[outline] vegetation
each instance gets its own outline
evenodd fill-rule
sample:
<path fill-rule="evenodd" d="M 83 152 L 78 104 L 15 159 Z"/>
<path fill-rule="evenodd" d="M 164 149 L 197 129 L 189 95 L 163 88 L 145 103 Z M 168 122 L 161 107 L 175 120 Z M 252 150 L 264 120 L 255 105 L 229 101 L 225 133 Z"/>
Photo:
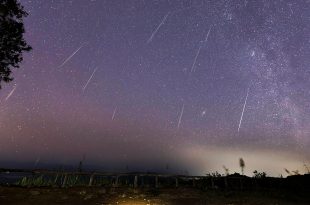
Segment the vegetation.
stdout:
<path fill-rule="evenodd" d="M 208 177 L 221 177 L 222 176 L 217 170 L 216 172 L 208 173 L 205 175 Z"/>
<path fill-rule="evenodd" d="M 82 172 L 82 163 L 79 163 L 77 172 L 66 172 L 62 169 L 56 172 L 40 171 L 41 175 L 36 174 L 20 179 L 15 185 L 23 187 L 40 187 L 44 186 L 59 187 L 90 186 L 101 186 L 116 187 L 120 186 L 127 187 L 133 187 L 133 183 L 137 186 L 148 184 L 147 186 L 153 186 L 155 182 L 157 187 L 159 185 L 171 187 L 178 187 L 178 185 L 191 185 L 203 188 L 210 186 L 212 189 L 221 187 L 227 189 L 228 187 L 233 188 L 239 187 L 241 189 L 245 187 L 252 189 L 253 187 L 253 182 L 257 186 L 267 186 L 263 182 L 269 179 L 270 183 L 268 186 L 279 186 L 277 184 L 281 184 L 278 179 L 286 180 L 288 184 L 293 182 L 282 177 L 282 174 L 280 178 L 267 177 L 266 172 L 260 172 L 256 170 L 253 171 L 253 177 L 248 177 L 243 175 L 245 164 L 244 160 L 240 157 L 239 162 L 242 174 L 241 176 L 239 173 L 229 174 L 229 169 L 225 166 L 223 166 L 224 171 L 223 175 L 216 171 L 216 172 L 207 173 L 205 177 L 201 176 L 194 177 L 183 175 L 162 175 L 153 173 L 135 173 L 108 175 L 101 173 L 88 173 Z M 305 175 L 301 175 L 298 170 L 290 171 L 288 169 L 284 169 L 289 176 L 295 176 L 300 175 L 301 177 L 305 176 L 307 180 L 310 175 L 305 171 Z M 11 173 L 3 168 L 2 172 L 7 173 Z M 21 170 L 22 173 L 27 173 L 27 170 Z M 18 172 L 18 170 L 12 170 L 12 172 Z M 157 179 L 153 180 L 155 176 Z"/>
<path fill-rule="evenodd" d="M 259 172 L 256 170 L 253 172 L 254 176 L 252 177 L 257 178 L 264 178 L 268 175 L 264 172 Z"/>
<path fill-rule="evenodd" d="M 29 51 L 32 49 L 26 42 L 23 35 L 25 32 L 23 18 L 28 15 L 21 4 L 16 0 L 1 0 L 0 3 L 0 89 L 1 87 L 1 81 L 8 82 L 14 80 L 11 76 L 12 71 L 10 70 L 13 68 L 19 68 L 19 64 L 23 59 L 22 53 L 25 51 Z"/>
<path fill-rule="evenodd" d="M 303 164 L 305 168 L 307 174 L 310 174 L 310 170 L 306 163 Z"/>
<path fill-rule="evenodd" d="M 23 187 L 37 187 L 48 186 L 52 185 L 52 181 L 48 180 L 50 181 L 44 180 L 43 175 L 41 175 L 37 177 L 24 177 L 19 181 L 15 184 Z"/>
<path fill-rule="evenodd" d="M 223 166 L 224 171 L 226 176 L 230 175 L 229 174 L 229 169 L 225 166 Z"/>
<path fill-rule="evenodd" d="M 245 162 L 244 162 L 243 158 L 240 158 L 239 161 L 239 167 L 240 165 L 242 175 L 244 175 Z"/>
<path fill-rule="evenodd" d="M 292 175 L 290 171 L 289 170 L 285 168 L 286 169 L 284 169 L 286 173 L 290 176 Z"/>

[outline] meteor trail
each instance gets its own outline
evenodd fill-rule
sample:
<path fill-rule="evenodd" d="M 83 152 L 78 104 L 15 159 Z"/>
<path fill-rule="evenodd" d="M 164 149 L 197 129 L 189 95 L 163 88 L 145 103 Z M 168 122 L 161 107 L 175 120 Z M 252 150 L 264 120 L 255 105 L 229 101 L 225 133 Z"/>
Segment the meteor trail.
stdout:
<path fill-rule="evenodd" d="M 5 99 L 6 102 L 12 95 L 17 87 L 17 84 L 7 96 Z"/>
<path fill-rule="evenodd" d="M 153 32 L 147 42 L 147 44 L 151 42 L 153 38 L 156 34 L 160 28 L 165 22 L 170 13 L 169 11 L 168 14 L 166 14 L 161 22 Z"/>
<path fill-rule="evenodd" d="M 115 107 L 112 117 L 112 121 L 113 121 L 117 110 L 117 107 Z"/>
<path fill-rule="evenodd" d="M 211 25 L 208 31 L 207 35 L 204 41 L 204 43 L 207 43 L 209 36 L 212 26 Z"/>
<path fill-rule="evenodd" d="M 81 46 L 76 50 L 66 59 L 65 59 L 63 63 L 59 66 L 57 67 L 59 68 L 63 67 L 75 54 L 83 47 L 84 47 L 84 44 Z"/>
<path fill-rule="evenodd" d="M 40 161 L 40 157 L 38 157 L 35 162 L 34 167 L 35 169 Z"/>
<path fill-rule="evenodd" d="M 239 120 L 238 132 L 239 132 L 241 125 L 243 117 L 244 112 L 246 105 L 249 92 L 249 87 L 247 93 L 245 100 L 242 111 L 240 121 Z"/>
<path fill-rule="evenodd" d="M 82 90 L 84 91 L 82 92 L 84 92 L 92 78 L 95 73 L 97 69 L 97 67 L 96 67 L 93 72 L 84 86 Z"/>
<path fill-rule="evenodd" d="M 182 108 L 178 121 L 178 126 L 177 127 L 179 128 L 182 118 L 184 109 L 184 102 Z"/>
<path fill-rule="evenodd" d="M 193 72 L 195 67 L 196 62 L 199 55 L 200 51 L 202 47 L 202 44 L 201 44 L 198 49 L 198 50 L 194 59 L 194 61 L 191 68 L 191 72 Z"/>
<path fill-rule="evenodd" d="M 207 43 L 209 36 L 212 26 L 209 28 L 209 29 L 207 34 L 205 40 L 201 42 L 195 57 L 194 60 L 194 61 L 191 68 L 191 72 L 194 72 L 195 71 L 194 67 L 195 69 L 195 65 L 198 57 L 200 53 L 201 49 L 203 45 L 203 44 Z"/>

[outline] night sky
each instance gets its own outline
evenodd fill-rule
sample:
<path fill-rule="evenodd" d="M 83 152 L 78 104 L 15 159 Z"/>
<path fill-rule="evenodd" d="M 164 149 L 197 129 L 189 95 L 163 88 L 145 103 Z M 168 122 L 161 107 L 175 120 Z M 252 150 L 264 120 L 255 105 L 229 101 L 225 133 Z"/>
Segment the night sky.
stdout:
<path fill-rule="evenodd" d="M 242 156 L 246 163 L 245 173 L 249 175 L 256 169 L 275 176 L 285 175 L 284 169 L 304 171 L 303 164 L 310 161 L 310 0 L 213 0 L 54 0 L 20 0 L 30 15 L 25 19 L 26 39 L 34 50 L 25 55 L 20 69 L 13 72 L 14 80 L 0 91 L 0 160 L 21 163 L 28 162 L 39 166 L 46 163 L 78 165 L 79 160 L 85 158 L 85 165 L 97 167 L 107 170 L 169 171 L 178 173 L 203 174 L 217 170 L 223 173 L 223 164 L 233 172 L 240 171 L 238 160 Z"/>

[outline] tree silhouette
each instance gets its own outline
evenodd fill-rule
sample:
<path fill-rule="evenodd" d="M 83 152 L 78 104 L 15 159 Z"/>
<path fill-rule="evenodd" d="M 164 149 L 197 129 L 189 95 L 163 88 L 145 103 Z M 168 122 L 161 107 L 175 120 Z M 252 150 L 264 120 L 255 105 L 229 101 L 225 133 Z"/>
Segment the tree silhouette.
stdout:
<path fill-rule="evenodd" d="M 239 165 L 241 169 L 242 175 L 244 175 L 244 171 L 245 163 L 242 157 L 241 159 L 240 157 L 239 161 Z"/>
<path fill-rule="evenodd" d="M 11 76 L 11 68 L 19 68 L 19 64 L 23 59 L 22 53 L 25 51 L 30 51 L 32 48 L 27 43 L 24 39 L 23 35 L 25 32 L 23 18 L 28 15 L 23 6 L 15 0 L 1 0 L 0 3 L 0 90 L 2 81 L 7 82 L 5 83 L 12 81 L 13 79 Z"/>

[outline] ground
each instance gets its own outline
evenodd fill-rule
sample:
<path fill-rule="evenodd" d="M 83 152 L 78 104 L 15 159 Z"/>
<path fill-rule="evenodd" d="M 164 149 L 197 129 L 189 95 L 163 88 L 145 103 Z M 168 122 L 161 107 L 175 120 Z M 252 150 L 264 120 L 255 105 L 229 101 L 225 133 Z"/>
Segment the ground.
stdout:
<path fill-rule="evenodd" d="M 272 205 L 281 204 L 287 205 L 294 204 L 310 204 L 310 200 L 304 196 L 294 195 L 289 195 L 282 193 L 272 193 L 267 191 L 253 192 L 231 192 L 207 190 L 203 191 L 191 188 L 165 189 L 140 189 L 136 190 L 129 188 L 114 188 L 92 187 L 57 188 L 32 188 L 10 187 L 0 187 L 0 204 L 11 205 L 9 204 L 20 205 L 25 205 L 44 204 L 48 205 L 55 204 L 78 205 L 82 204 L 93 205 L 102 205 L 106 204 L 121 205 L 190 205 L 216 205 L 220 204 L 233 205 L 242 204 L 257 205 L 259 204 L 264 205 L 268 204 Z"/>

